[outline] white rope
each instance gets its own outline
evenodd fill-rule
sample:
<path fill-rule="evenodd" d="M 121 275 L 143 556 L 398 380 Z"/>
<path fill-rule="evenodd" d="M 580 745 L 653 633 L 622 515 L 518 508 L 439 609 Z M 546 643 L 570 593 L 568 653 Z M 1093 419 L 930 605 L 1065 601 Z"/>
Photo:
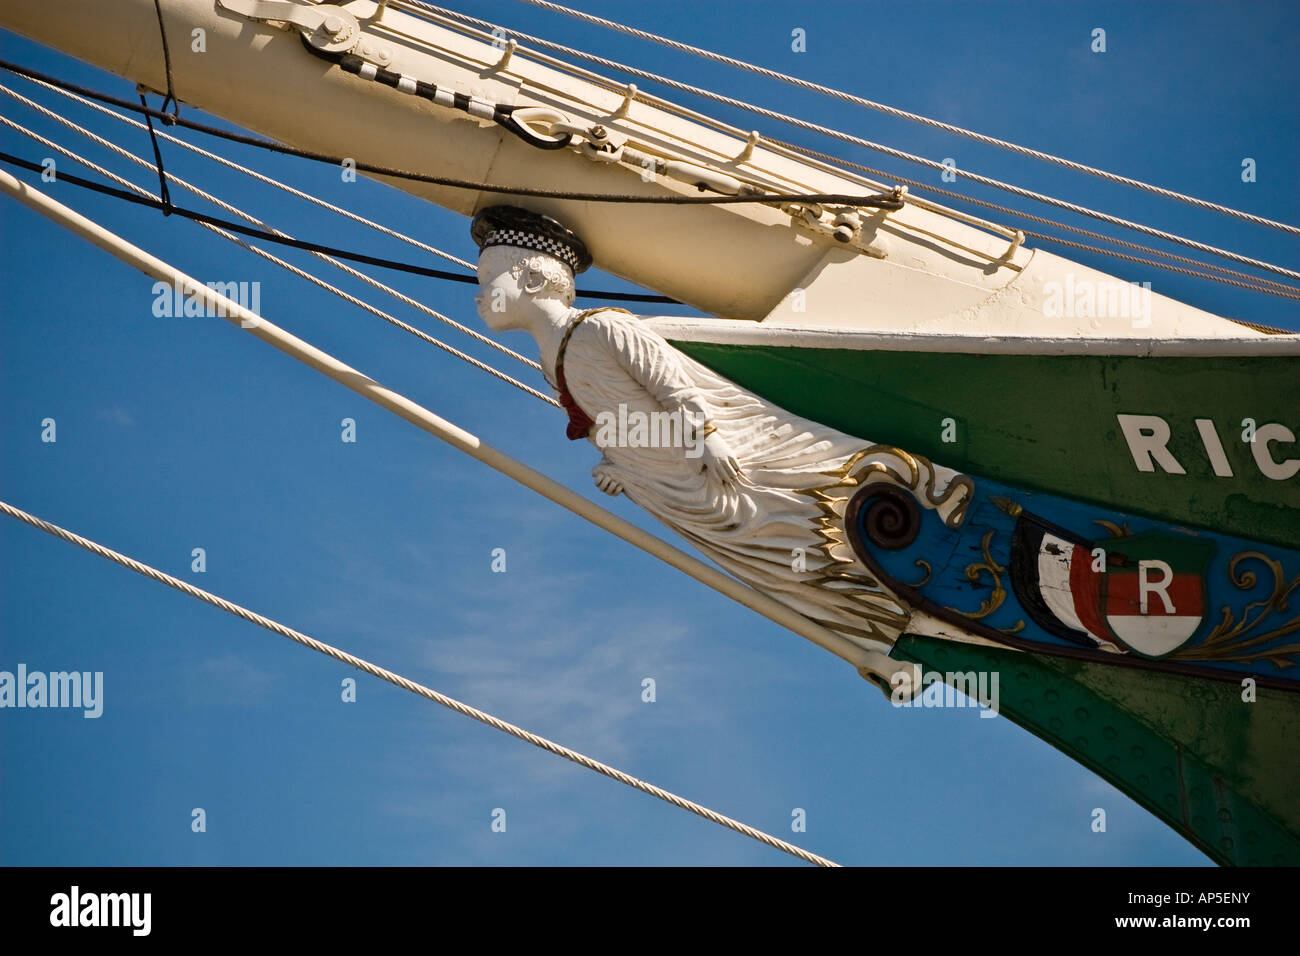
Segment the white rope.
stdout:
<path fill-rule="evenodd" d="M 421 250 L 433 254 L 473 272 L 476 268 L 473 263 L 346 209 L 333 204 L 314 195 L 297 189 L 271 177 L 236 163 L 220 155 L 205 150 L 187 141 L 171 135 L 160 129 L 155 130 L 157 136 L 183 148 L 334 213 L 366 226 Z M 15 74 L 50 91 L 146 132 L 146 125 L 99 103 L 40 80 Z"/>
<path fill-rule="evenodd" d="M 823 135 L 943 172 L 953 170 L 962 178 L 1074 213 L 1256 268 L 1300 280 L 1299 272 L 1127 220 L 962 169 L 955 170 L 939 162 L 743 101 L 633 67 L 570 47 L 511 30 L 516 38 L 615 70 L 663 84 L 668 87 Z M 491 31 L 492 25 L 487 21 L 418 0 L 401 0 L 405 5 L 463 21 Z M 517 48 L 517 53 L 524 55 L 527 51 Z"/>
<path fill-rule="evenodd" d="M 31 526 L 76 545 L 90 552 L 297 643 L 563 758 L 809 863 L 825 867 L 838 867 L 836 863 L 584 755 L 356 656 L 304 634 L 206 591 L 0 501 L 0 511 Z"/>
<path fill-rule="evenodd" d="M 965 203 L 969 203 L 1065 230 L 1110 244 L 1196 267 L 1219 275 L 1211 275 L 1196 269 L 1187 269 L 1118 252 L 1114 250 L 1066 242 L 1062 243 L 1126 261 L 1136 262 L 1281 298 L 1300 299 L 1300 289 L 1258 276 L 1129 241 L 952 191 L 778 139 L 767 138 L 763 141 L 768 147 L 800 160 L 815 159 L 819 168 L 843 175 L 876 189 L 884 188 L 881 182 L 902 183 Z M 661 107 L 700 121 L 705 121 L 722 130 L 735 133 L 733 128 L 658 97 L 644 96 Z M 1026 232 L 1027 236 L 1047 242 L 1056 241 L 1054 236 L 1037 232 Z M 533 52 L 533 57 L 553 65 L 566 66 L 563 62 Z M 874 176 L 874 180 L 844 172 L 844 169 L 864 171 Z M 603 76 L 570 67 L 575 72 L 604 82 Z M 938 206 L 939 211 L 948 213 L 952 211 Z M 986 228 L 1001 228 L 983 222 Z M 1015 229 L 1002 229 L 1009 233 Z"/>
<path fill-rule="evenodd" d="M 566 7 L 548 0 L 521 0 L 526 3 L 572 17 L 680 51 L 834 98 L 922 124 L 1064 167 L 1219 213 L 1300 236 L 1300 228 L 1170 190 L 1054 155 L 897 108 L 731 57 L 664 37 L 657 34 Z"/>
<path fill-rule="evenodd" d="M 324 253 L 308 250 L 312 254 L 342 271 L 451 326 L 464 334 L 513 358 L 517 361 L 537 371 L 541 370 L 539 364 L 467 326 L 452 319 Z M 156 166 L 151 162 L 90 131 L 69 119 L 0 84 L 1 92 L 127 159 L 147 169 L 156 170 Z M 169 173 L 167 178 L 204 199 L 258 227 L 289 238 L 288 234 L 271 226 L 236 207 Z M 140 129 L 147 129 L 144 124 L 127 120 Z M 432 344 L 438 344 L 437 340 L 419 334 Z M 404 330 L 409 331 L 413 328 L 403 324 Z"/>
<path fill-rule="evenodd" d="M 1300 299 L 1300 288 L 1212 263 L 1180 255 L 1061 222 L 901 176 L 892 176 L 875 168 L 780 141 L 769 141 L 814 157 L 841 163 L 847 168 L 889 178 L 901 183 L 958 201 L 996 210 L 1001 213 L 1061 229 L 1111 244 L 1194 266 L 1218 274 L 1212 275 L 1192 269 L 1182 269 L 1166 263 L 1140 259 L 1110 249 L 1085 247 L 1091 251 L 1125 260 L 1136 261 L 1181 273 L 1283 298 Z M 1049 234 L 1023 230 L 1026 236 L 1048 241 L 1058 241 Z M 1235 281 L 1232 277 L 1250 281 Z"/>
<path fill-rule="evenodd" d="M 214 225 L 200 222 L 201 226 L 357 307 L 376 316 L 552 406 L 561 407 L 555 399 L 509 376 L 497 369 L 441 341 L 306 271 L 260 248 L 253 246 L 237 236 Z M 114 174 L 71 150 L 51 141 L 5 116 L 0 115 L 0 122 L 139 195 L 156 200 L 156 196 L 134 183 Z M 115 152 L 153 169 L 152 164 L 62 117 L 45 109 L 0 85 L 0 91 L 25 102 Z M 222 208 L 264 227 L 259 221 L 169 173 L 168 180 L 184 187 Z M 315 254 L 347 272 L 365 280 L 370 278 L 322 254 Z M 409 298 L 392 289 L 391 293 L 405 302 Z"/>

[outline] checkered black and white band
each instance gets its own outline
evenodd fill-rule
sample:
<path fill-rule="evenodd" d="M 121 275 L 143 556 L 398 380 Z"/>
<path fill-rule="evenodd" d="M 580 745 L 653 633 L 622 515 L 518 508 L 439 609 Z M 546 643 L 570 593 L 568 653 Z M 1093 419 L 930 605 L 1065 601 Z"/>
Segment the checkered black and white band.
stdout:
<path fill-rule="evenodd" d="M 483 248 L 498 245 L 516 246 L 536 250 L 554 256 L 567 264 L 572 271 L 577 272 L 579 257 L 569 245 L 554 239 L 515 229 L 502 229 L 489 232 L 483 242 Z"/>

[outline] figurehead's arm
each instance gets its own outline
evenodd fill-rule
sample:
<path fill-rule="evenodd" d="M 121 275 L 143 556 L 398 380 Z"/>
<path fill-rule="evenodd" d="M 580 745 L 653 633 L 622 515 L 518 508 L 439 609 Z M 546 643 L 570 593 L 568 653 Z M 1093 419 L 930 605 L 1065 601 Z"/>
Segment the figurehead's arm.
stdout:
<path fill-rule="evenodd" d="M 681 411 L 685 420 L 703 424 L 711 419 L 711 408 L 706 398 L 691 378 L 678 351 L 628 312 L 610 310 L 592 318 L 593 331 L 602 337 L 606 346 L 626 372 L 652 396 L 664 410 L 671 412 Z"/>
<path fill-rule="evenodd" d="M 732 483 L 742 472 L 729 445 L 718 432 L 708 400 L 692 379 L 680 353 L 663 338 L 629 314 L 606 314 L 592 317 L 593 332 L 603 337 L 607 347 L 625 371 L 653 397 L 663 409 L 671 413 L 681 412 L 684 429 L 693 429 L 688 448 L 700 448 L 692 457 L 698 457 L 704 469 L 711 472 L 724 484 Z"/>

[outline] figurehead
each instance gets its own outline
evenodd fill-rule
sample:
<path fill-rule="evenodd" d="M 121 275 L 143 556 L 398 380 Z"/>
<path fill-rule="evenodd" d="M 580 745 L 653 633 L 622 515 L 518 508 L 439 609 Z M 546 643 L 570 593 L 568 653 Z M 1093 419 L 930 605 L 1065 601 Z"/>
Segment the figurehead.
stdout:
<path fill-rule="evenodd" d="M 480 211 L 473 219 L 470 234 L 480 249 L 478 276 L 483 291 L 477 300 L 480 316 L 494 331 L 521 330 L 531 332 L 545 354 L 548 340 L 554 339 L 554 384 L 559 401 L 570 419 L 565 433 L 572 441 L 587 438 L 595 421 L 580 408 L 568 390 L 564 370 L 565 351 L 574 329 L 595 309 L 580 313 L 572 307 L 576 292 L 575 275 L 591 267 L 592 258 L 583 242 L 575 233 L 550 216 L 511 206 L 490 206 Z"/>

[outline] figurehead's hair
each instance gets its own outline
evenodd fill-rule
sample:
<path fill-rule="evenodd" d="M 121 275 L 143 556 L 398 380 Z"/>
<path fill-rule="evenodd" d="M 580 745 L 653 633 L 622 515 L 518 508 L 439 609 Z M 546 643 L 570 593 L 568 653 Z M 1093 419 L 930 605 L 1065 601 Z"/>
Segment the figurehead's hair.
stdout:
<path fill-rule="evenodd" d="M 477 213 L 471 225 L 471 235 L 481 251 L 492 246 L 505 245 L 545 253 L 564 262 L 575 275 L 584 271 L 592 265 L 592 258 L 585 245 L 575 233 L 551 217 L 514 206 L 497 205 L 484 208 Z"/>
<path fill-rule="evenodd" d="M 492 248 L 502 253 L 512 276 L 521 281 L 523 290 L 533 296 L 555 295 L 566 305 L 572 306 L 576 295 L 575 278 L 569 266 L 549 254 L 511 246 L 500 246 Z M 480 260 L 487 256 L 490 250 L 484 250 Z"/>

